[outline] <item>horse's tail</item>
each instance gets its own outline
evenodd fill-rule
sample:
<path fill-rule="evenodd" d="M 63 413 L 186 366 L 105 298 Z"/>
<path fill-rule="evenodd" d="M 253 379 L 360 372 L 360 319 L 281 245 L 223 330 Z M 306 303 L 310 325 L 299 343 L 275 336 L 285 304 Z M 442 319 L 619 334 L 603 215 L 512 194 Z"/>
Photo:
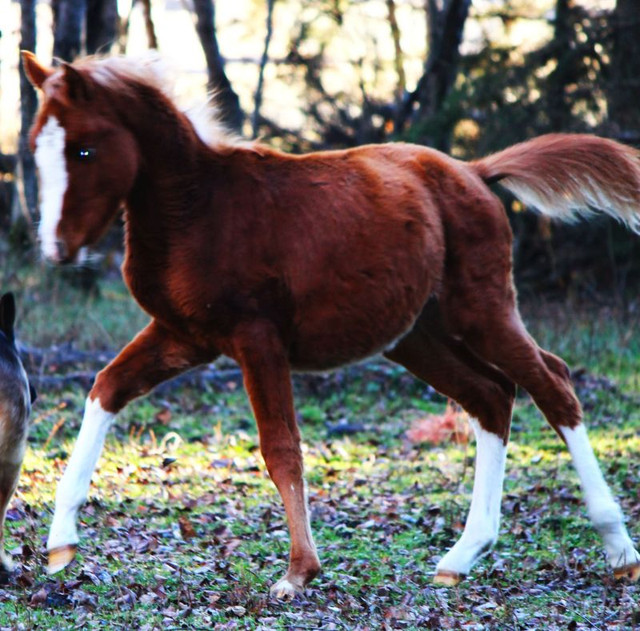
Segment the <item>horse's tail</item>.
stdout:
<path fill-rule="evenodd" d="M 549 134 L 510 147 L 500 152 L 470 163 L 471 168 L 488 184 L 499 182 L 525 204 L 535 208 L 546 215 L 570 221 L 578 213 L 584 214 L 593 211 L 602 211 L 622 221 L 636 233 L 640 233 L 640 152 L 634 149 L 611 140 L 580 134 Z"/>

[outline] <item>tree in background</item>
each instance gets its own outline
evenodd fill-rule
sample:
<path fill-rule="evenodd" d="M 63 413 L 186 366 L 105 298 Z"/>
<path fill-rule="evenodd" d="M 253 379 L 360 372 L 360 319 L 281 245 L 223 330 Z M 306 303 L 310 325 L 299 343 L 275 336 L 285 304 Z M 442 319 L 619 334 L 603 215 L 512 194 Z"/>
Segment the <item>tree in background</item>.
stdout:
<path fill-rule="evenodd" d="M 53 55 L 56 60 L 71 61 L 84 52 L 91 54 L 99 53 L 108 54 L 117 37 L 119 17 L 117 7 L 117 0 L 52 0 L 52 7 L 54 18 L 54 46 Z M 85 36 L 83 41 L 83 31 Z"/>
<path fill-rule="evenodd" d="M 223 58 L 218 44 L 215 21 L 215 6 L 213 0 L 193 0 L 194 10 L 196 17 L 196 30 L 204 52 L 207 66 L 208 76 L 207 87 L 210 92 L 216 95 L 216 102 L 220 110 L 222 121 L 232 129 L 236 131 L 241 132 L 244 117 L 237 94 L 233 89 L 225 71 Z"/>
<path fill-rule="evenodd" d="M 54 41 L 53 54 L 54 60 L 73 61 L 82 51 L 82 28 L 86 14 L 86 0 L 53 0 L 51 4 L 54 18 Z"/>
<path fill-rule="evenodd" d="M 615 133 L 621 140 L 640 145 L 640 6 L 636 0 L 617 0 L 617 2 L 612 21 L 613 25 L 611 58 L 611 69 L 609 77 L 608 94 L 609 116 L 611 122 L 615 127 Z"/>
<path fill-rule="evenodd" d="M 452 127 L 455 121 L 447 117 L 446 104 L 459 72 L 460 47 L 462 41 L 464 28 L 469 12 L 471 0 L 427 0 L 428 42 L 427 46 L 428 54 L 425 64 L 425 70 L 417 85 L 416 89 L 405 98 L 396 118 L 396 133 L 402 133 L 409 119 L 412 124 L 412 140 L 428 145 L 446 152 L 450 151 Z M 417 111 L 412 115 L 414 107 Z"/>
<path fill-rule="evenodd" d="M 21 128 L 18 151 L 19 179 L 19 187 L 22 192 L 23 215 L 32 222 L 36 218 L 37 208 L 37 178 L 34 158 L 28 147 L 28 135 L 37 107 L 37 98 L 35 90 L 21 67 L 20 72 L 21 116 Z M 21 0 L 21 41 L 20 45 L 22 49 L 35 52 L 36 40 L 36 20 L 35 12 L 36 0 Z M 18 213 L 12 212 L 12 219 L 14 224 Z"/>

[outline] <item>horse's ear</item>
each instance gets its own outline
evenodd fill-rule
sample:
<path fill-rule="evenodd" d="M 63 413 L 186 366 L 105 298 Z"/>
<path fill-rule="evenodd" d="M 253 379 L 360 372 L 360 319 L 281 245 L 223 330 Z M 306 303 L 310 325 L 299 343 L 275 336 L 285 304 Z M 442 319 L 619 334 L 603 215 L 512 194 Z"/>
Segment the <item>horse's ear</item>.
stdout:
<path fill-rule="evenodd" d="M 68 98 L 73 102 L 89 101 L 92 97 L 92 89 L 89 81 L 84 75 L 71 65 L 67 63 L 63 63 L 62 66 L 64 73 L 64 79 L 67 89 Z"/>
<path fill-rule="evenodd" d="M 15 306 L 15 300 L 12 293 L 6 293 L 0 299 L 0 329 L 11 342 L 14 338 Z"/>
<path fill-rule="evenodd" d="M 53 74 L 54 70 L 41 64 L 35 55 L 31 52 L 23 49 L 21 52 L 24 70 L 30 82 L 37 88 L 41 88 L 46 79 Z"/>

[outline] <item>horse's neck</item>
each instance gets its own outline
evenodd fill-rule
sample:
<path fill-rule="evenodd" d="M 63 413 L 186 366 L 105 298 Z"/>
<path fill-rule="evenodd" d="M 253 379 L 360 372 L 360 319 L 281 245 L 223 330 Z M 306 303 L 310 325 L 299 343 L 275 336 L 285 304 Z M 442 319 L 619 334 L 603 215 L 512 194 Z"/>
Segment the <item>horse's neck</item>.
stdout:
<path fill-rule="evenodd" d="M 190 161 L 194 158 L 198 142 L 192 126 L 187 119 L 170 100 L 157 90 L 147 86 L 138 85 L 130 92 L 115 97 L 114 106 L 122 123 L 135 137 L 142 159 L 142 166 L 151 176 L 169 173 L 177 169 L 187 169 Z"/>
<path fill-rule="evenodd" d="M 192 201 L 193 191 L 197 189 L 195 170 L 169 169 L 152 169 L 148 164 L 139 176 L 126 204 L 127 236 L 127 247 L 142 247 L 146 250 L 166 248 L 167 241 L 175 230 L 187 228 L 188 217 L 196 210 Z"/>
<path fill-rule="evenodd" d="M 155 117 L 150 114 L 141 116 L 130 126 L 136 138 L 141 158 L 141 164 L 136 182 L 127 201 L 128 224 L 132 230 L 157 233 L 162 224 L 189 207 L 194 191 L 198 190 L 198 185 L 202 148 L 193 131 L 185 120 L 176 116 L 174 112 L 160 110 L 160 115 Z"/>

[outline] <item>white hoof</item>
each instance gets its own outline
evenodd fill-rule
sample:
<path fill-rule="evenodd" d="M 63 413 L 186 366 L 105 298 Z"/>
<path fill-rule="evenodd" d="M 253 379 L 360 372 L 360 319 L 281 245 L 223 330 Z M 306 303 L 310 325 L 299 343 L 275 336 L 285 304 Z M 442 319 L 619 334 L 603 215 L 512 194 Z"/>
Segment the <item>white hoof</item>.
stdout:
<path fill-rule="evenodd" d="M 472 539 L 464 534 L 440 561 L 437 565 L 435 579 L 437 583 L 452 585 L 459 583 L 470 571 L 474 564 L 491 550 L 495 541 L 495 537 L 479 539 Z"/>
<path fill-rule="evenodd" d="M 77 547 L 74 545 L 67 545 L 49 550 L 48 557 L 48 564 L 47 573 L 50 575 L 54 574 L 62 570 L 70 564 L 75 558 Z"/>
<path fill-rule="evenodd" d="M 15 563 L 6 552 L 2 551 L 0 554 L 0 565 L 5 572 L 11 572 L 15 569 L 16 565 Z"/>
<path fill-rule="evenodd" d="M 290 600 L 295 597 L 295 596 L 304 592 L 304 587 L 301 585 L 296 585 L 291 582 L 286 577 L 281 579 L 270 588 L 270 597 L 282 600 Z"/>

